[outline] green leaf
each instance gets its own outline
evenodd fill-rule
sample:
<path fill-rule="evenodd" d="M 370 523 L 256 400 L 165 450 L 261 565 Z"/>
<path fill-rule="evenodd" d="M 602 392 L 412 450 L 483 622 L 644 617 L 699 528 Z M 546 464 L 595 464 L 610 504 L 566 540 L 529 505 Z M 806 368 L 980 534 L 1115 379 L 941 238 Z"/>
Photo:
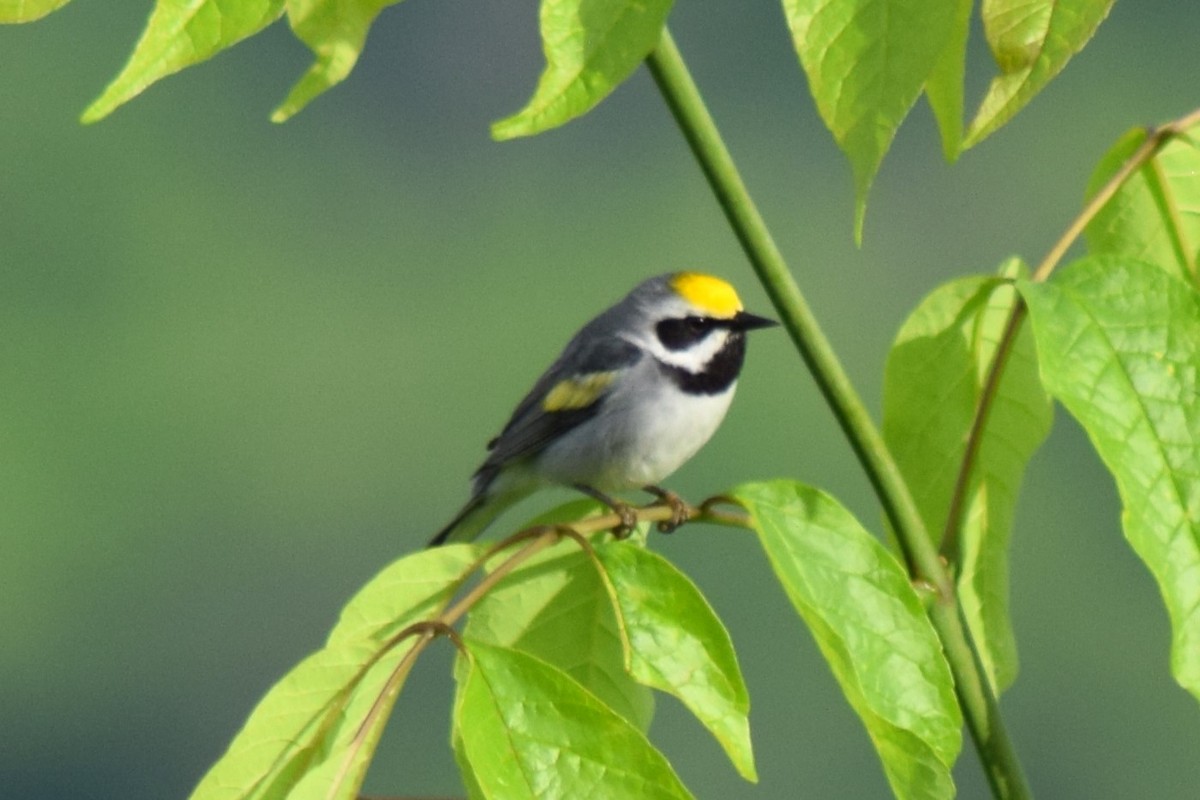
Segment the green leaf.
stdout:
<path fill-rule="evenodd" d="M 1004 125 L 1059 73 L 1074 54 L 1081 50 L 1107 15 L 1113 0 L 985 0 L 982 7 L 984 30 L 1001 74 L 993 79 L 967 134 L 964 147 L 972 147 Z"/>
<path fill-rule="evenodd" d="M 383 570 L 362 588 L 344 608 L 336 625 L 329 635 L 328 645 L 367 639 L 381 640 L 391 637 L 413 622 L 434 617 L 444 609 L 459 585 L 459 580 L 484 552 L 482 546 L 471 544 L 451 544 L 422 550 L 397 560 Z"/>
<path fill-rule="evenodd" d="M 856 196 L 856 238 L 860 240 L 867 193 L 897 130 L 921 92 L 951 40 L 957 11 L 944 0 L 892 0 L 882 5 L 876 0 L 784 0 L 783 5 L 795 46 L 821 117 L 850 161 L 855 176 Z"/>
<path fill-rule="evenodd" d="M 474 769 L 467 757 L 461 737 L 456 728 L 452 733 L 452 747 L 456 764 L 458 768 L 468 800 L 486 800 L 486 795 L 474 773 Z M 455 665 L 463 663 L 462 658 Z M 465 680 L 466 673 L 464 670 L 463 675 Z"/>
<path fill-rule="evenodd" d="M 1200 256 L 1200 148 L 1195 140 L 1185 136 L 1172 137 L 1148 163 L 1130 175 L 1085 229 L 1088 248 L 1094 254 L 1118 254 L 1155 264 L 1177 277 L 1194 284 L 1197 280 L 1197 261 Z M 1088 198 L 1096 194 L 1146 140 L 1147 131 L 1135 128 L 1121 138 L 1102 159 L 1092 176 L 1087 189 Z"/>
<path fill-rule="evenodd" d="M 407 665 L 401 665 L 414 646 L 415 639 L 411 638 L 387 649 L 354 685 L 339 713 L 325 733 L 310 766 L 284 796 L 289 800 L 356 800 L 369 766 L 408 672 Z"/>
<path fill-rule="evenodd" d="M 627 674 L 625 667 L 625 637 L 613 608 L 610 589 L 596 563 L 574 542 L 567 540 L 537 555 L 510 573 L 472 608 L 464 634 L 479 641 L 529 652 L 565 671 L 618 713 L 643 730 L 647 729 L 653 714 L 653 696 Z M 602 542 L 609 534 L 597 534 L 592 541 Z"/>
<path fill-rule="evenodd" d="M 1200 297 L 1194 289 L 1154 266 L 1123 257 L 1089 257 L 1062 270 L 1047 284 L 1021 283 L 1019 287 L 1029 307 L 1045 387 L 1081 423 L 1116 482 L 1121 499 L 1124 534 L 1156 578 L 1170 616 L 1173 630 L 1172 671 L 1179 683 L 1200 700 Z"/>
<path fill-rule="evenodd" d="M 350 691 L 361 679 L 380 650 L 378 643 L 355 642 L 318 651 L 301 662 L 273 687 L 260 702 L 225 753 L 208 772 L 191 795 L 192 800 L 231 800 L 245 798 L 283 798 L 319 757 L 323 741 L 335 724 Z"/>
<path fill-rule="evenodd" d="M 326 647 L 299 663 L 265 695 L 224 755 L 210 770 L 192 795 L 193 800 L 229 800 L 247 798 L 354 797 L 402 683 L 387 686 L 399 664 L 412 647 L 412 638 L 398 643 L 391 640 L 412 623 L 437 616 L 447 606 L 461 575 L 483 551 L 479 546 L 458 544 L 421 551 L 393 563 L 363 588 L 347 606 Z"/>
<path fill-rule="evenodd" d="M 0 24 L 9 23 L 22 23 L 37 20 L 65 5 L 70 0 L 0 0 Z"/>
<path fill-rule="evenodd" d="M 946 46 L 925 85 L 926 98 L 938 124 L 946 160 L 953 163 L 961 153 L 963 131 L 965 63 L 973 0 L 955 0 L 952 28 Z"/>
<path fill-rule="evenodd" d="M 1015 297 L 1013 286 L 994 278 L 970 277 L 944 284 L 927 297 L 904 323 L 890 352 L 885 370 L 883 434 L 913 494 L 927 529 L 940 544 L 965 447 L 986 378 Z M 1022 329 L 1015 340 L 983 431 L 960 513 L 958 586 L 964 613 L 990 682 L 998 690 L 1009 687 L 1017 674 L 1017 654 L 1009 616 L 1008 548 L 1018 488 L 1029 459 L 1049 433 L 1053 410 L 1038 377 L 1034 344 L 1029 333 Z"/>
<path fill-rule="evenodd" d="M 526 653 L 465 639 L 470 655 L 470 666 L 460 687 L 455 710 L 455 730 L 482 795 L 493 800 L 556 797 L 602 797 L 608 800 L 647 800 L 691 797 L 668 763 L 640 731 L 557 668 Z"/>
<path fill-rule="evenodd" d="M 614 590 L 614 598 L 629 642 L 628 670 L 640 683 L 676 696 L 714 735 L 744 779 L 757 781 L 748 722 L 749 698 L 728 633 L 696 586 L 664 558 L 627 542 L 609 541 L 596 548 L 596 554 L 605 567 Z"/>
<path fill-rule="evenodd" d="M 98 121 L 160 79 L 200 62 L 258 32 L 282 16 L 284 0 L 240 0 L 236 2 L 221 0 L 157 0 L 156 6 L 130 59 L 122 71 L 83 113 L 82 122 L 87 123 Z"/>
<path fill-rule="evenodd" d="M 370 26 L 383 9 L 402 0 L 285 0 L 289 24 L 297 37 L 307 45 L 317 58 L 293 88 L 285 100 L 272 114 L 272 122 L 283 122 L 301 110 L 316 97 L 345 79 L 351 72 L 363 49 Z"/>
<path fill-rule="evenodd" d="M 747 509 L 778 579 L 816 640 L 850 704 L 860 716 L 880 756 L 887 778 L 897 798 L 951 798 L 955 791 L 950 771 L 961 747 L 962 717 L 955 696 L 951 674 L 936 634 L 902 566 L 838 502 L 811 487 L 783 480 L 738 486 L 730 495 Z"/>
<path fill-rule="evenodd" d="M 531 135 L 554 128 L 589 111 L 630 75 L 657 45 L 673 0 L 541 0 L 540 27 L 546 65 L 533 96 L 526 106 L 516 114 L 492 124 L 492 136 L 499 140 Z"/>

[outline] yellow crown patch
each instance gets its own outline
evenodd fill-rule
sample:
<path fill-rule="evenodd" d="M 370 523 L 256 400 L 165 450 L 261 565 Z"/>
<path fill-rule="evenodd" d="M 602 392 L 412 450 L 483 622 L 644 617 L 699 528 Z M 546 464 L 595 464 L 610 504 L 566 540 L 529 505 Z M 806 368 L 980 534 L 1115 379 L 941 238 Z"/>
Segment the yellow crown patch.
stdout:
<path fill-rule="evenodd" d="M 682 272 L 674 275 L 670 282 L 671 287 L 684 299 L 710 315 L 720 318 L 731 318 L 744 308 L 738 296 L 730 284 L 713 276 L 692 272 Z"/>

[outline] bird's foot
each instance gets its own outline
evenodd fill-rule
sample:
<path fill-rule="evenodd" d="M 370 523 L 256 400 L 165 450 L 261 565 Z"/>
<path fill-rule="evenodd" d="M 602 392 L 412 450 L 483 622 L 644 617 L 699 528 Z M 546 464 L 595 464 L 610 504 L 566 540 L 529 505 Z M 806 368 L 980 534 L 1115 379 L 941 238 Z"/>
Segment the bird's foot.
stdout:
<path fill-rule="evenodd" d="M 612 534 L 619 539 L 627 538 L 633 532 L 637 525 L 637 514 L 635 509 L 629 505 L 591 487 L 583 484 L 576 484 L 575 488 L 610 508 L 620 519 L 620 524 L 611 530 Z"/>
<path fill-rule="evenodd" d="M 670 519 L 658 522 L 657 531 L 664 533 L 670 533 L 688 520 L 690 516 L 687 504 L 673 491 L 649 484 L 643 490 L 656 496 L 662 505 L 668 506 L 672 512 Z"/>

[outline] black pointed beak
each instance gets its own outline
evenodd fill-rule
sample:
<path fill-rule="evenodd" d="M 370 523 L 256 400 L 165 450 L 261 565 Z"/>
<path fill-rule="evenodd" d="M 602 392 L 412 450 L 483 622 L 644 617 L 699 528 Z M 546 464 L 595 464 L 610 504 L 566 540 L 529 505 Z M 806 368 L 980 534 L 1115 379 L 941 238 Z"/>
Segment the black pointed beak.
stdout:
<path fill-rule="evenodd" d="M 764 317 L 758 316 L 744 311 L 740 311 L 731 319 L 731 328 L 734 330 L 743 331 L 778 326 L 778 322 Z"/>

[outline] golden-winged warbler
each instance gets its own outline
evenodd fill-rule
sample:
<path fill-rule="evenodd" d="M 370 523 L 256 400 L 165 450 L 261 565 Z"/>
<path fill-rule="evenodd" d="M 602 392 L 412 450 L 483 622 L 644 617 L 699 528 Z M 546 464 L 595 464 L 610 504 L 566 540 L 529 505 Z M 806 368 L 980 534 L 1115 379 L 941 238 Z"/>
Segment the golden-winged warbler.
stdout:
<path fill-rule="evenodd" d="M 609 494 L 640 488 L 671 502 L 679 515 L 679 499 L 656 485 L 692 457 L 717 429 L 730 405 L 744 360 L 747 331 L 775 325 L 774 321 L 745 312 L 733 286 L 718 278 L 694 272 L 678 272 L 648 279 L 580 329 L 516 408 L 502 432 L 488 444 L 489 455 L 475 473 L 471 498 L 460 512 L 429 544 L 472 540 L 503 511 L 538 488 L 553 484 L 574 487 L 612 506 L 627 519 L 628 507 L 612 499 Z"/>

